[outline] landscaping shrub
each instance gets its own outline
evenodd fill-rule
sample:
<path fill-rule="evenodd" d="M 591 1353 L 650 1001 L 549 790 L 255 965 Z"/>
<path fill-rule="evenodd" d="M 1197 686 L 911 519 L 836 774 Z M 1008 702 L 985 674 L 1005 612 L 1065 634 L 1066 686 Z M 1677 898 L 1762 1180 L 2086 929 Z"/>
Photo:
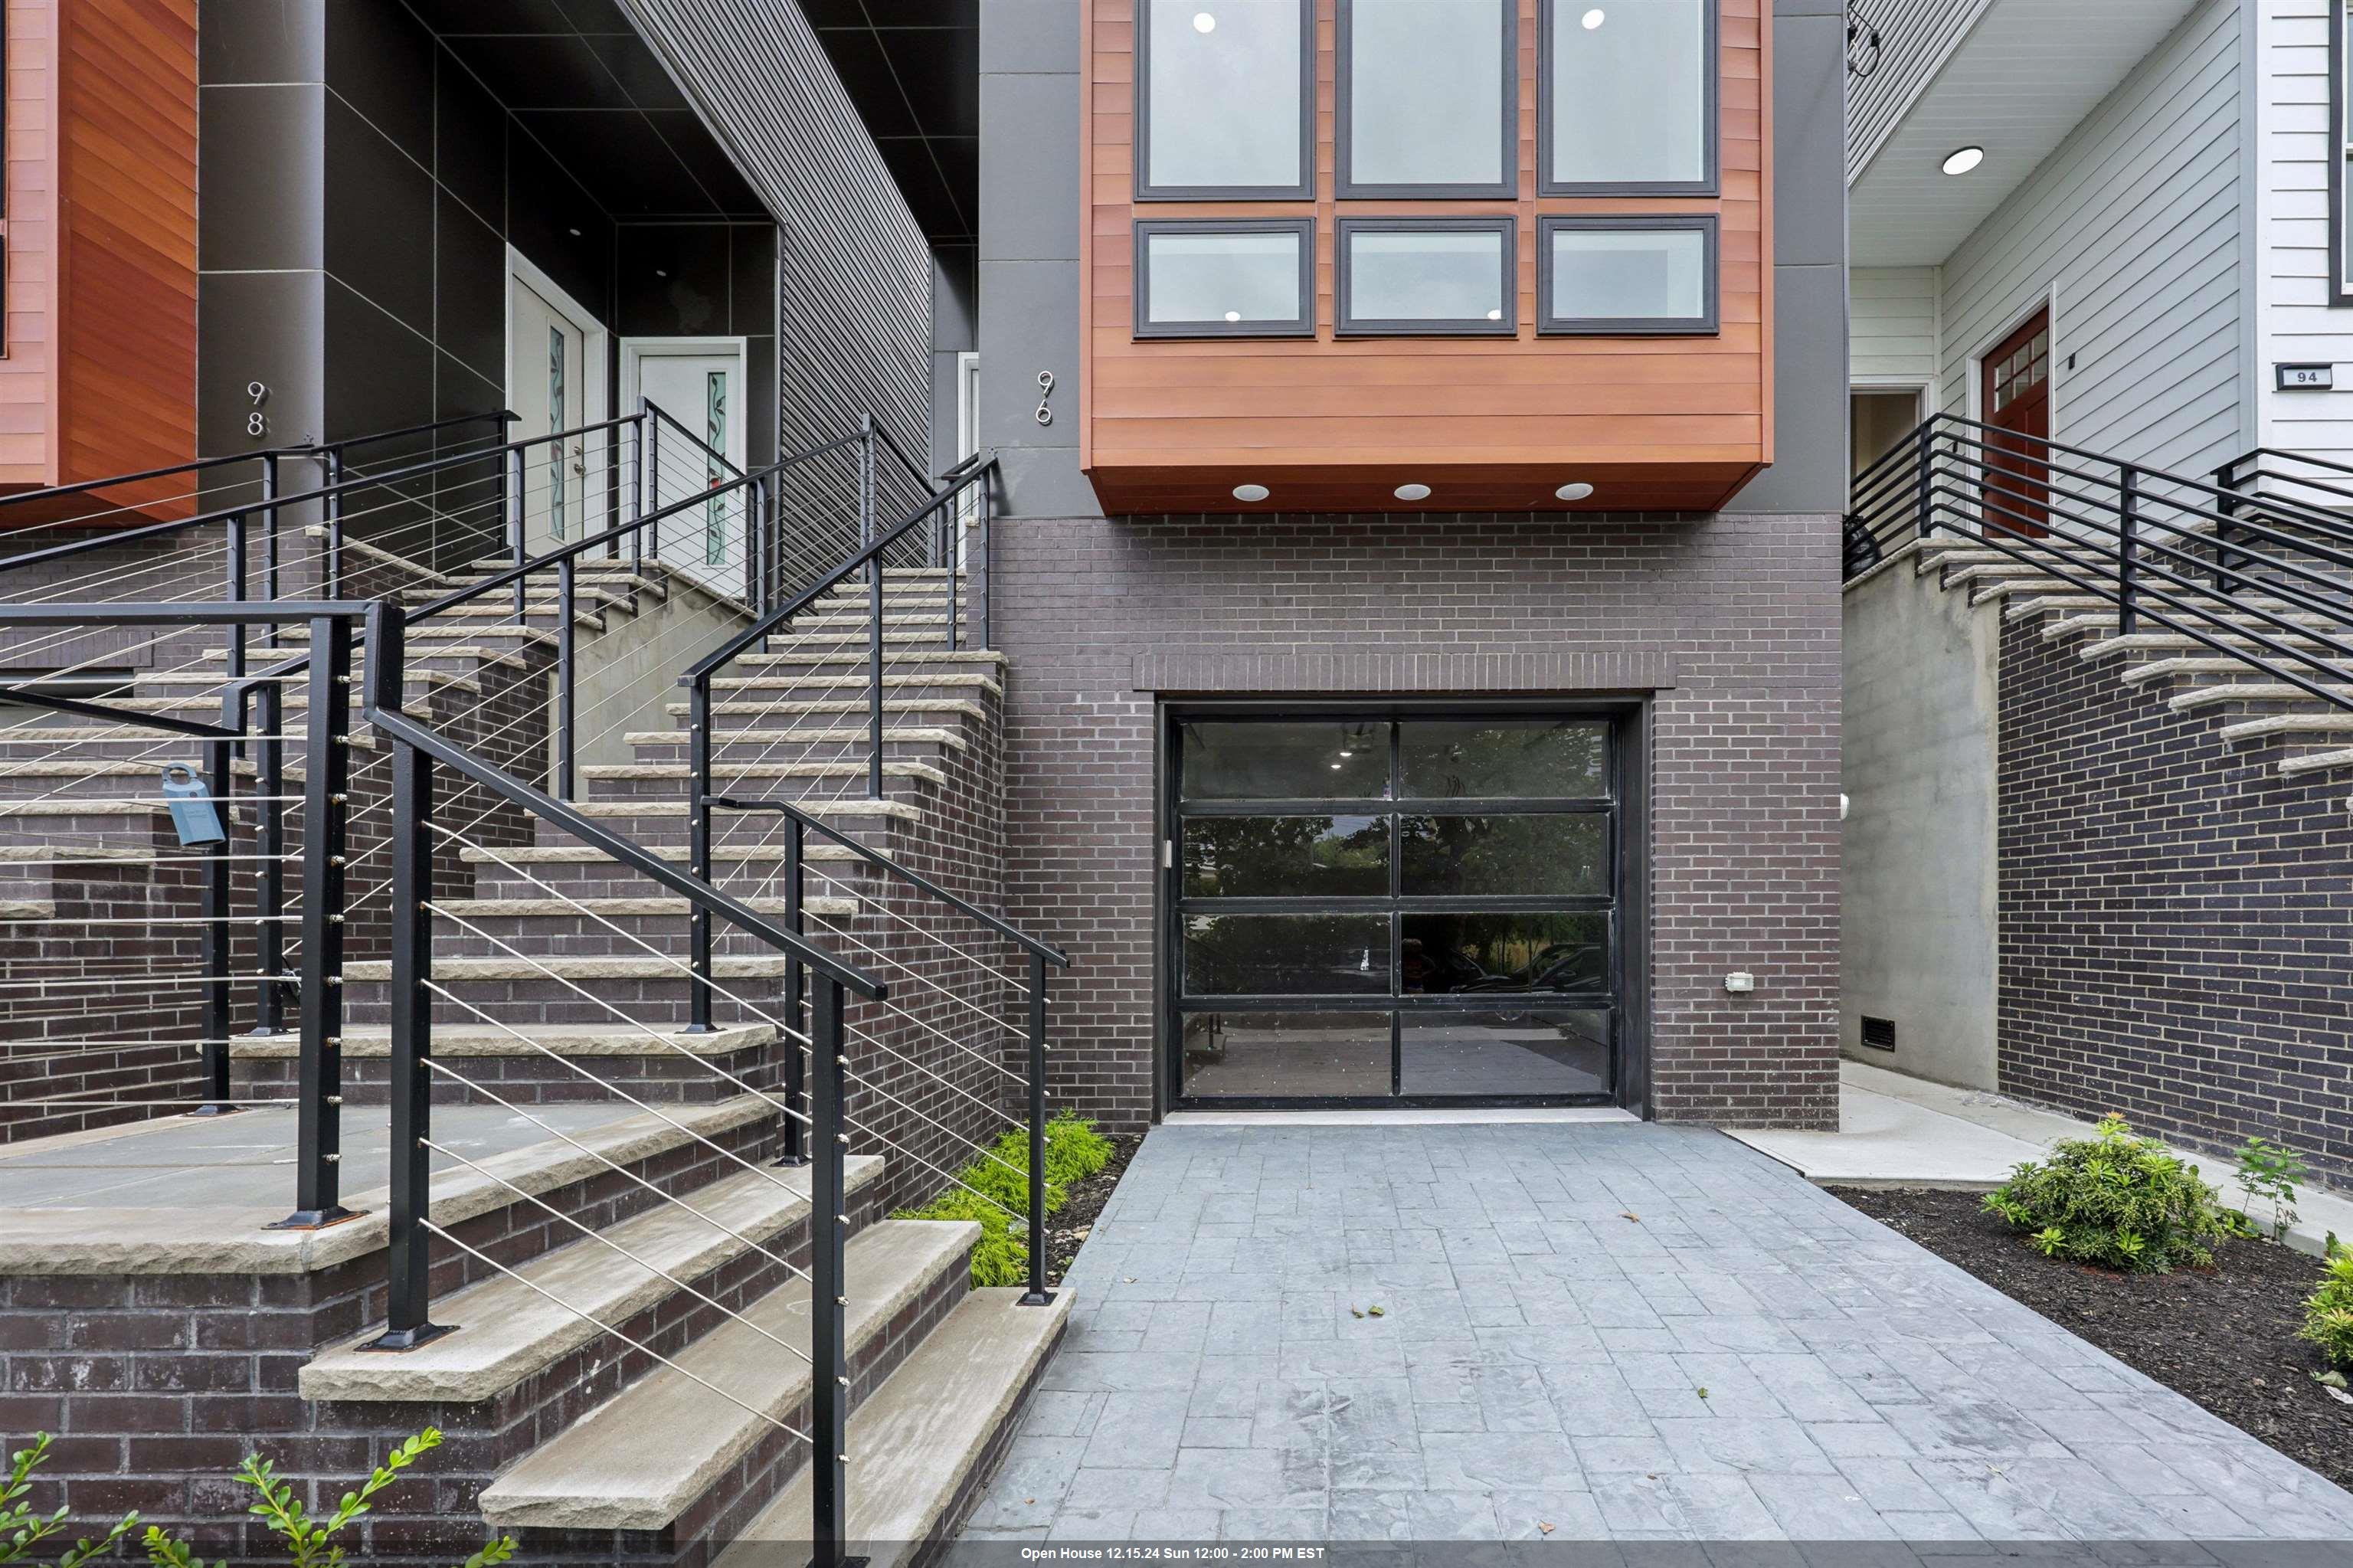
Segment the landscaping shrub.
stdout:
<path fill-rule="evenodd" d="M 2021 1232 L 2045 1255 L 2137 1273 L 2163 1272 L 2179 1265 L 2204 1266 L 2212 1262 L 2211 1244 L 2232 1234 L 2232 1225 L 2219 1206 L 2218 1194 L 2189 1167 L 2154 1140 L 2134 1137 L 2123 1118 L 2112 1115 L 2100 1121 L 2093 1138 L 2059 1142 L 2046 1160 L 2020 1163 L 2003 1186 L 1986 1197 L 1985 1208 Z"/>
<path fill-rule="evenodd" d="M 2302 1337 L 2319 1347 L 2334 1370 L 2353 1374 L 2353 1251 L 2337 1243 L 2333 1234 L 2322 1284 L 2306 1302 Z"/>
<path fill-rule="evenodd" d="M 1018 1219 L 1027 1229 L 1029 1140 L 1025 1128 L 1004 1131 L 990 1149 L 994 1157 L 976 1160 L 958 1174 L 956 1181 L 921 1207 L 897 1211 L 896 1218 L 969 1220 L 981 1224 L 984 1233 L 973 1254 L 970 1282 L 976 1287 L 1026 1284 L 1029 1254 L 1025 1237 L 1014 1229 Z M 1095 1130 L 1092 1123 L 1065 1110 L 1049 1121 L 1046 1130 L 1046 1210 L 1049 1214 L 1062 1207 L 1069 1184 L 1102 1170 L 1113 1156 L 1113 1144 Z"/>

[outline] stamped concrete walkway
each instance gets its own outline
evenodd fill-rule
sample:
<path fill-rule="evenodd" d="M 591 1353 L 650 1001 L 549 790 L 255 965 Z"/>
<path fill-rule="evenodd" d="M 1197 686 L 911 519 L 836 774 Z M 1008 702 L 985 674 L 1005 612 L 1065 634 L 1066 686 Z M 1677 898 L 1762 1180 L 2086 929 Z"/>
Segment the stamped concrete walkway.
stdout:
<path fill-rule="evenodd" d="M 1162 1128 L 1149 1136 L 1071 1273 L 1079 1308 L 1005 1463 L 965 1531 L 968 1542 L 1615 1540 L 1994 1542 L 2353 1538 L 2353 1497 L 1818 1190 L 1790 1170 L 1717 1132 L 1641 1125 Z"/>

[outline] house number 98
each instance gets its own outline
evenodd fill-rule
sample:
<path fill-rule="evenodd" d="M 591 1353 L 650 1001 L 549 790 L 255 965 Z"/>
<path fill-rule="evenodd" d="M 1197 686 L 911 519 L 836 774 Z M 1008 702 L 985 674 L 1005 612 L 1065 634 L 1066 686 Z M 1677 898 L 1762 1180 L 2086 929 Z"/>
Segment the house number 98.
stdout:
<path fill-rule="evenodd" d="M 269 420 L 261 407 L 269 396 L 269 387 L 264 383 L 255 379 L 249 382 L 246 391 L 254 407 L 248 416 L 248 434 L 258 439 L 268 435 L 269 428 Z"/>

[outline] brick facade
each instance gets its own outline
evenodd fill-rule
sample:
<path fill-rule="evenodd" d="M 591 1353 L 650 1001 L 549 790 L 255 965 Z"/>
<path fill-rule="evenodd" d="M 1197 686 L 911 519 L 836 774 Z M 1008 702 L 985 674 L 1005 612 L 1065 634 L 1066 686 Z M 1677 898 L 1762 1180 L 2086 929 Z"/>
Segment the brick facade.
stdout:
<path fill-rule="evenodd" d="M 2115 1109 L 2147 1131 L 2222 1152 L 2256 1134 L 2293 1145 L 2332 1184 L 2353 1182 L 2353 1135 L 2342 1115 L 2353 1063 L 2353 828 L 2341 779 L 2280 778 L 2273 748 L 2225 745 L 2223 709 L 2172 713 L 2166 682 L 2124 683 L 2114 662 L 2082 660 L 2073 640 L 2044 641 L 2039 617 L 2004 625 L 1999 678 L 1999 1071 L 2002 1089 L 2089 1116 Z"/>
<path fill-rule="evenodd" d="M 1157 1061 L 1155 726 L 1159 699 L 1184 695 L 1622 696 L 1651 704 L 1650 833 L 1651 1111 L 1662 1119 L 1824 1128 L 1836 1125 L 1840 615 L 1837 518 L 1722 515 L 1708 517 L 1296 516 L 1000 521 L 997 527 L 994 624 L 1011 662 L 1007 738 L 1008 916 L 1074 952 L 1077 969 L 1055 991 L 1056 1080 L 1084 1113 L 1131 1129 L 1151 1117 Z M 1753 996 L 1727 996 L 1722 977 L 1739 969 L 1759 976 Z"/>

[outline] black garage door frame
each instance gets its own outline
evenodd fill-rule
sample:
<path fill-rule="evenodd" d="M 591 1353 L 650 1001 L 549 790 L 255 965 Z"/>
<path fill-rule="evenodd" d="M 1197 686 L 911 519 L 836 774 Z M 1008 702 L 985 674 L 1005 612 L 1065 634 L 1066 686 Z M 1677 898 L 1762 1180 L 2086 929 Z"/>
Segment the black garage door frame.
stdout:
<path fill-rule="evenodd" d="M 1648 897 L 1650 821 L 1648 789 L 1649 704 L 1637 700 L 1332 700 L 1302 698 L 1160 702 L 1155 783 L 1162 848 L 1155 901 L 1158 1061 L 1155 1097 L 1161 1110 L 1278 1110 L 1620 1106 L 1647 1115 L 1650 1017 Z M 1474 720 L 1482 717 L 1600 721 L 1608 731 L 1608 800 L 1612 825 L 1608 895 L 1614 916 L 1609 940 L 1608 991 L 1611 1086 L 1607 1092 L 1567 1094 L 1406 1094 L 1399 1091 L 1405 1018 L 1464 1011 L 1495 1012 L 1505 996 L 1525 1000 L 1525 1011 L 1594 1012 L 1592 994 L 1487 993 L 1475 997 L 1344 995 L 1223 1006 L 1223 1011 L 1392 1012 L 1389 1093 L 1374 1095 L 1187 1096 L 1184 1077 L 1185 1015 L 1219 1010 L 1213 998 L 1183 996 L 1185 914 L 1200 909 L 1184 897 L 1183 726 L 1198 721 L 1400 722 Z M 1324 900 L 1287 899 L 1222 904 L 1229 912 L 1326 912 Z M 1403 815 L 1423 802 L 1388 798 L 1357 801 L 1355 814 Z M 1537 899 L 1446 899 L 1443 908 L 1465 913 L 1505 906 L 1525 909 Z M 1534 813 L 1593 808 L 1599 800 L 1561 798 L 1524 808 Z M 1191 815 L 1246 814 L 1249 806 L 1197 807 Z M 1367 912 L 1372 905 L 1331 906 Z M 1577 902 L 1556 901 L 1564 911 Z"/>

